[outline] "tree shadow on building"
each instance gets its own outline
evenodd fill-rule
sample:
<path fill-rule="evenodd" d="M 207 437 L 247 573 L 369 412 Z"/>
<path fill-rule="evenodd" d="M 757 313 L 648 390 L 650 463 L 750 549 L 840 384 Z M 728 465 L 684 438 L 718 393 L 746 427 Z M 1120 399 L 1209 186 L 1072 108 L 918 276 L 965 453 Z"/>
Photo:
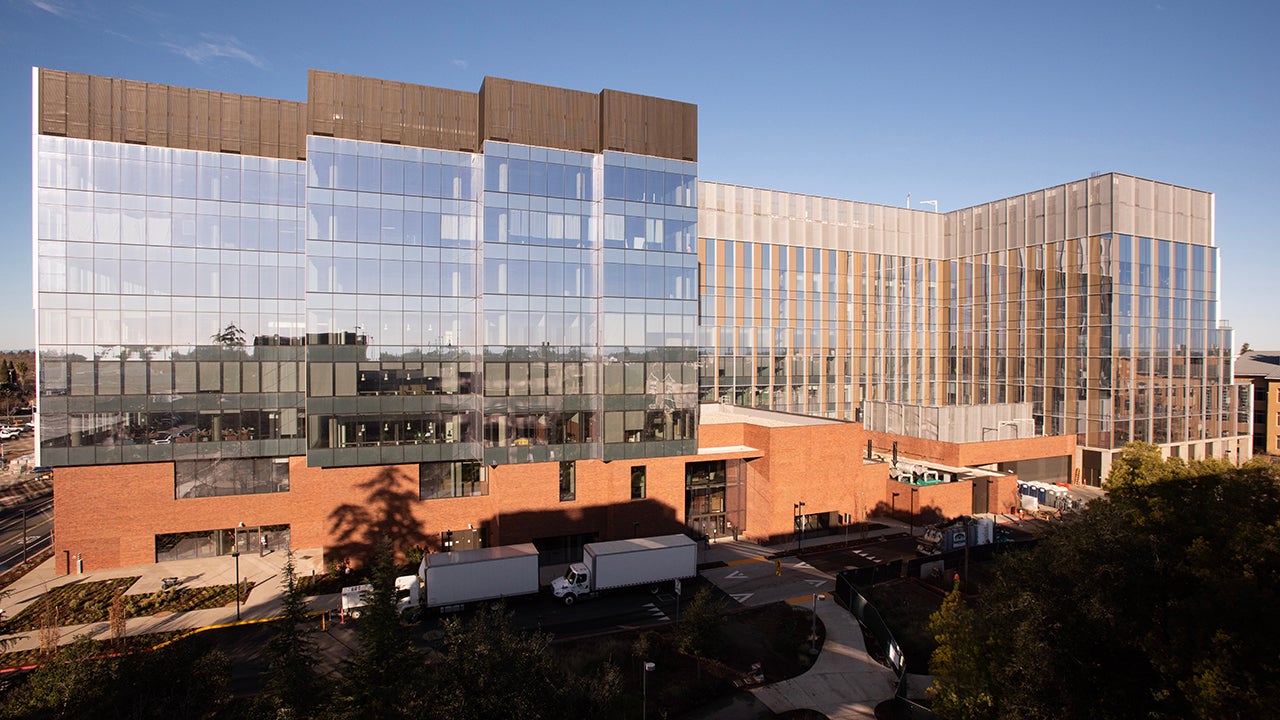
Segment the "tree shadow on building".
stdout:
<path fill-rule="evenodd" d="M 913 508 L 881 501 L 869 510 L 868 517 L 888 517 L 903 523 L 919 527 L 939 523 L 948 518 L 940 506 L 927 504 L 917 505 Z"/>
<path fill-rule="evenodd" d="M 374 477 L 356 486 L 367 495 L 362 503 L 342 503 L 329 514 L 329 535 L 335 539 L 327 554 L 338 561 L 353 560 L 359 563 L 369 561 L 379 538 L 388 538 L 396 555 L 402 556 L 415 549 L 423 549 L 427 544 L 427 536 L 423 533 L 420 521 L 412 510 L 419 502 L 418 481 L 395 467 L 383 467 Z"/>
<path fill-rule="evenodd" d="M 498 544 L 506 545 L 533 542 L 541 553 L 540 564 L 544 565 L 579 561 L 583 543 L 683 533 L 688 530 L 678 518 L 676 509 L 650 498 L 626 503 L 572 507 L 565 509 L 531 510 L 505 513 L 484 520 L 480 525 L 486 538 L 498 538 Z"/>

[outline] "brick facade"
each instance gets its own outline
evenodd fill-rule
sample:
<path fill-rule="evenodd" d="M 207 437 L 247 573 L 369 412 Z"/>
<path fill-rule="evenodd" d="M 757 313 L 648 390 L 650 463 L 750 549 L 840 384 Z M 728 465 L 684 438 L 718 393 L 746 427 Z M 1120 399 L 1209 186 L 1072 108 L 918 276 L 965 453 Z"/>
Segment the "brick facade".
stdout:
<path fill-rule="evenodd" d="M 481 530 L 487 544 L 514 544 L 542 537 L 594 533 L 601 540 L 679 532 L 685 526 L 685 465 L 708 460 L 745 461 L 745 514 L 741 534 L 760 541 L 786 541 L 794 535 L 796 503 L 805 502 L 804 514 L 824 517 L 830 530 L 837 531 L 846 515 L 855 522 L 894 511 L 905 522 L 914 508 L 917 522 L 924 523 L 973 512 L 973 484 L 966 481 L 913 489 L 889 478 L 889 463 L 864 460 L 867 433 L 856 423 L 840 423 L 771 427 L 745 423 L 703 425 L 699 430 L 700 454 L 694 456 L 606 462 L 594 460 L 576 462 L 576 499 L 560 502 L 558 462 L 489 467 L 489 493 L 484 496 L 420 500 L 416 465 L 324 469 L 307 467 L 303 457 L 290 458 L 290 492 L 176 500 L 172 463 L 60 468 L 55 474 L 56 548 L 59 572 L 67 572 L 79 555 L 85 570 L 154 563 L 156 534 L 274 525 L 289 525 L 293 548 L 321 549 L 326 559 L 360 559 L 379 535 L 387 535 L 400 549 L 415 546 L 439 550 L 445 531 Z M 931 448 L 922 441 L 900 438 L 900 452 L 950 458 L 983 457 L 976 448 Z M 996 443 L 1016 457 L 1063 451 L 1061 437 Z M 1004 511 L 1016 503 L 1016 477 L 1002 475 L 991 482 L 989 511 Z M 631 499 L 631 467 L 646 466 L 646 497 Z"/>

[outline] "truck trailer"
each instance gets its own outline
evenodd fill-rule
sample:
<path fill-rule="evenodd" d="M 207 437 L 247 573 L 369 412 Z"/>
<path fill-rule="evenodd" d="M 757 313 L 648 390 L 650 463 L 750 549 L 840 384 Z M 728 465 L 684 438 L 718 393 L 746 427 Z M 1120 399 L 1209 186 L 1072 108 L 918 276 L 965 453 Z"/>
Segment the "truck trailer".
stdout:
<path fill-rule="evenodd" d="M 571 564 L 565 575 L 554 580 L 552 584 L 553 594 L 567 605 L 571 605 L 579 599 L 591 597 L 603 591 L 624 587 L 647 586 L 655 588 L 664 583 L 697 575 L 697 544 L 684 534 L 584 544 L 582 562 Z"/>
<path fill-rule="evenodd" d="M 538 593 L 539 587 L 539 570 L 538 550 L 530 543 L 515 545 L 491 547 L 425 556 L 420 567 L 420 574 L 424 580 L 426 605 L 431 608 L 440 608 Z"/>

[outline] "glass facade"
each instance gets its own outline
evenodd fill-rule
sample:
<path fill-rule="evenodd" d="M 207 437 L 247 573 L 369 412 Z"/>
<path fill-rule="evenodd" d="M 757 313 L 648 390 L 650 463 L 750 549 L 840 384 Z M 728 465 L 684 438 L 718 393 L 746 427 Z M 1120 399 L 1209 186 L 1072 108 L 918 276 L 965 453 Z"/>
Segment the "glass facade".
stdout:
<path fill-rule="evenodd" d="M 1031 402 L 1038 434 L 1075 434 L 1082 446 L 1110 452 L 1133 439 L 1162 444 L 1196 443 L 1201 457 L 1213 455 L 1213 440 L 1247 435 L 1249 397 L 1232 383 L 1232 330 L 1217 318 L 1218 251 L 1212 242 L 1212 200 L 1209 194 L 1124 176 L 1108 175 L 942 215 L 705 183 L 701 246 L 702 321 L 700 391 L 702 399 L 855 420 L 863 399 L 936 406 Z"/>
<path fill-rule="evenodd" d="M 302 222 L 303 162 L 45 136 L 37 137 L 37 285 L 42 462 L 55 466 L 235 457 L 276 457 L 303 453 Z"/>
<path fill-rule="evenodd" d="M 615 459 L 687 454 L 696 450 L 696 164 L 621 153 L 586 153 L 488 141 L 482 153 L 452 152 L 310 135 L 305 162 L 39 136 L 38 261 L 43 462 L 56 465 L 305 455 L 313 467 L 422 463 L 427 477 L 445 476 L 466 461 L 489 465 L 591 458 Z M 180 482 L 182 495 L 224 492 L 193 479 Z M 440 497 L 442 480 L 425 494 Z"/>
<path fill-rule="evenodd" d="M 308 392 L 308 463 L 313 465 L 334 466 L 479 459 L 481 388 L 477 323 L 481 253 L 478 241 L 480 159 L 477 155 L 311 136 L 307 146 L 306 301 Z"/>
<path fill-rule="evenodd" d="M 695 454 L 700 399 L 857 421 L 864 399 L 927 406 L 1030 402 L 1040 434 L 1075 434 L 1085 448 L 1108 452 L 1131 440 L 1198 446 L 1187 457 L 1215 455 L 1214 441 L 1247 435 L 1251 397 L 1231 380 L 1231 329 L 1218 320 L 1218 264 L 1211 194 L 1121 175 L 1105 175 L 943 214 L 697 181 L 696 153 L 696 107 L 607 91 L 598 96 L 495 81 L 480 95 L 405 86 L 372 99 L 316 77 L 311 125 L 297 125 L 296 107 L 274 106 L 297 132 L 271 134 L 262 114 L 210 134 L 211 105 L 182 106 L 182 90 L 158 86 L 120 96 L 132 112 L 111 114 L 107 95 L 55 84 L 50 101 L 41 110 L 35 139 L 35 239 L 41 462 L 52 466 L 176 461 L 178 497 L 286 491 L 275 460 L 301 454 L 316 467 L 418 464 L 423 498 L 485 494 L 488 466 L 536 462 L 610 461 Z M 418 148 L 429 116 L 463 151 Z M 72 96 L 97 108 L 92 127 L 81 127 Z M 284 160 L 238 153 L 277 151 L 303 137 Z M 225 151 L 160 147 L 168 141 Z"/>

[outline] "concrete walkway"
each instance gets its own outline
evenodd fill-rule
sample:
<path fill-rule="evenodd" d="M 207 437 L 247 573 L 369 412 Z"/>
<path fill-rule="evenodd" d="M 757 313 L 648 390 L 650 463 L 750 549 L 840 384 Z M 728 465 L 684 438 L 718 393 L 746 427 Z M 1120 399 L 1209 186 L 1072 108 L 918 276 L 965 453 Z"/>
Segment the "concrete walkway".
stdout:
<path fill-rule="evenodd" d="M 875 718 L 874 706 L 893 697 L 896 686 L 896 677 L 892 671 L 873 660 L 867 653 L 861 628 L 851 614 L 832 600 L 818 603 L 817 614 L 825 629 L 825 640 L 814 665 L 804 673 L 794 678 L 751 689 L 751 693 L 777 714 L 805 708 L 819 712 L 834 720 L 842 718 Z"/>
<path fill-rule="evenodd" d="M 832 719 L 873 719 L 875 706 L 894 697 L 897 679 L 893 671 L 877 662 L 867 653 L 862 629 L 855 617 L 828 595 L 822 602 L 817 603 L 817 615 L 825 630 L 825 640 L 812 667 L 797 677 L 750 689 L 749 696 L 754 701 L 732 703 L 702 716 L 708 720 L 761 717 L 755 702 L 762 704 L 775 714 L 804 709 L 818 712 Z M 839 534 L 808 539 L 798 555 L 796 545 L 762 546 L 747 542 L 726 540 L 713 542 L 704 553 L 703 562 L 721 562 L 734 567 L 753 560 L 785 558 L 787 567 L 804 552 L 815 551 L 829 544 L 844 545 L 846 538 Z M 876 518 L 881 527 L 859 534 L 855 545 L 888 535 L 910 533 L 911 527 L 893 520 Z M 797 587 L 797 595 L 808 595 L 813 587 L 802 585 Z M 715 574 L 704 573 L 710 580 Z"/>

